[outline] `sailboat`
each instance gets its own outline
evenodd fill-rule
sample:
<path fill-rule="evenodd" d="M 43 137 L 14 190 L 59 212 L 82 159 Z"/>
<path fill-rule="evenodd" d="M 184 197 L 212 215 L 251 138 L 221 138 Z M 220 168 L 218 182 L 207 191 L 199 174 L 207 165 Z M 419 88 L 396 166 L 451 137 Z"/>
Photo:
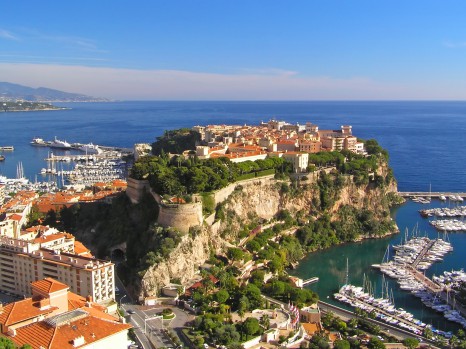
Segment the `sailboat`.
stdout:
<path fill-rule="evenodd" d="M 29 181 L 29 180 L 25 178 L 24 173 L 24 169 L 21 161 L 17 165 L 17 174 L 15 182 L 23 184 L 27 184 Z"/>

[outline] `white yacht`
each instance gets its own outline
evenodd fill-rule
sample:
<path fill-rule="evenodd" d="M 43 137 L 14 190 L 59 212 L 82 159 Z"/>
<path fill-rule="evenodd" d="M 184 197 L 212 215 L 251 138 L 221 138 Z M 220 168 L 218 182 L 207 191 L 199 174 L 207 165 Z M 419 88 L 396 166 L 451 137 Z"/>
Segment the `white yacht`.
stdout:
<path fill-rule="evenodd" d="M 36 146 L 48 146 L 48 143 L 41 138 L 33 138 L 31 142 L 30 143 L 31 145 Z"/>
<path fill-rule="evenodd" d="M 55 137 L 54 142 L 53 140 L 50 144 L 50 147 L 54 148 L 65 149 L 69 149 L 71 148 L 71 144 L 65 141 L 59 140 Z"/>
<path fill-rule="evenodd" d="M 91 143 L 87 144 L 85 144 L 80 147 L 79 148 L 79 149 L 87 154 L 100 154 L 103 152 L 101 148 L 100 149 L 98 145 L 95 145 Z"/>

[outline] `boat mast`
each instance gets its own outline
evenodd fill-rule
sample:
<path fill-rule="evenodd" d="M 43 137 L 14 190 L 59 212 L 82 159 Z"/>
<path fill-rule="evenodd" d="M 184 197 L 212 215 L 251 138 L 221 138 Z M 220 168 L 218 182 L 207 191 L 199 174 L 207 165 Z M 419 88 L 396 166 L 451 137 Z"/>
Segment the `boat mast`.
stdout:
<path fill-rule="evenodd" d="M 349 283 L 349 270 L 348 257 L 346 260 L 346 270 L 345 285 L 348 285 Z"/>

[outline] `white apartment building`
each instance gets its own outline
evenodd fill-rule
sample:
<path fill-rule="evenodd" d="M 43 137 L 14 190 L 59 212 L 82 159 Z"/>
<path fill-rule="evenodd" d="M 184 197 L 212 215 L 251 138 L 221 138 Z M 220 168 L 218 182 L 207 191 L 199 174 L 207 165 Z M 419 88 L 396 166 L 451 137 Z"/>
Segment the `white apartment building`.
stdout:
<path fill-rule="evenodd" d="M 102 303 L 115 299 L 115 289 L 114 264 L 109 261 L 101 260 L 91 257 L 86 257 L 71 253 L 62 253 L 61 249 L 68 250 L 73 239 L 58 233 L 56 236 L 47 237 L 44 245 L 49 248 L 42 248 L 40 238 L 36 239 L 32 242 L 11 238 L 4 236 L 0 237 L 0 289 L 21 296 L 31 296 L 30 283 L 48 277 L 55 279 L 70 286 L 71 291 L 84 297 L 91 296 L 95 302 Z"/>

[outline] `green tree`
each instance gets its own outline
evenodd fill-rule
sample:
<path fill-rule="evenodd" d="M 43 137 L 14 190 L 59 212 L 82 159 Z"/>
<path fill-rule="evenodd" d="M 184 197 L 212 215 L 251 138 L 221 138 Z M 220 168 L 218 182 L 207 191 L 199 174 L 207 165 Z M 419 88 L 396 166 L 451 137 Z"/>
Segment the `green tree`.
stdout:
<path fill-rule="evenodd" d="M 420 342 L 419 341 L 419 340 L 414 338 L 408 337 L 410 338 L 405 338 L 402 342 L 404 346 L 405 346 L 409 349 L 414 349 L 418 347 Z"/>
<path fill-rule="evenodd" d="M 221 289 L 223 290 L 219 290 L 215 295 L 215 299 L 218 303 L 222 304 L 226 302 L 229 298 L 230 296 L 228 292 L 228 291 Z"/>
<path fill-rule="evenodd" d="M 432 330 L 428 327 L 427 326 L 424 330 L 424 334 L 423 332 L 424 337 L 426 337 L 428 339 L 432 339 L 433 335 L 433 334 Z"/>
<path fill-rule="evenodd" d="M 2 337 L 0 337 L 0 349 L 15 349 L 17 348 L 13 341 L 8 338 Z"/>
<path fill-rule="evenodd" d="M 239 261 L 243 259 L 244 257 L 244 253 L 240 248 L 236 248 L 232 247 L 228 249 L 227 254 L 230 259 L 235 261 Z"/>
<path fill-rule="evenodd" d="M 263 284 L 264 283 L 265 271 L 257 269 L 251 273 L 251 278 L 250 276 L 249 282 L 257 286 L 257 287 L 261 287 Z"/>
<path fill-rule="evenodd" d="M 263 315 L 262 315 L 259 321 L 260 325 L 263 326 L 267 331 L 270 327 L 270 319 L 269 315 L 265 314 Z"/>
<path fill-rule="evenodd" d="M 243 326 L 245 333 L 250 336 L 255 334 L 259 332 L 260 329 L 259 320 L 253 317 L 249 317 L 244 321 Z"/>
<path fill-rule="evenodd" d="M 334 342 L 334 349 L 350 349 L 350 343 L 346 340 L 338 340 Z"/>
<path fill-rule="evenodd" d="M 385 345 L 380 339 L 375 336 L 372 336 L 369 341 L 368 346 L 369 349 L 385 349 Z"/>

